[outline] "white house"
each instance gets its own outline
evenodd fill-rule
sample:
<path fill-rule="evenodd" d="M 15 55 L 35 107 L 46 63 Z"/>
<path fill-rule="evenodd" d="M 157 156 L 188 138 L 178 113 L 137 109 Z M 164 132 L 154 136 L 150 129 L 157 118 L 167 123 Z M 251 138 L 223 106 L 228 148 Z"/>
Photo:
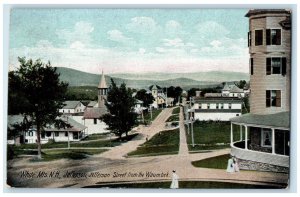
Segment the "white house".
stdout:
<path fill-rule="evenodd" d="M 63 116 L 58 118 L 69 124 L 71 126 L 68 128 L 57 128 L 53 125 L 47 126 L 49 127 L 44 128 L 44 132 L 41 133 L 41 143 L 43 144 L 47 143 L 50 139 L 56 142 L 71 141 L 78 141 L 83 138 L 85 137 L 86 127 L 71 118 L 67 116 Z M 16 144 L 20 143 L 31 144 L 36 143 L 37 139 L 37 134 L 35 125 L 27 130 L 20 131 L 16 138 L 15 139 L 11 139 L 7 142 L 10 144 Z M 8 117 L 8 129 L 14 129 L 14 125 L 22 123 L 24 118 L 22 115 L 13 115 Z"/>
<path fill-rule="evenodd" d="M 242 102 L 240 99 L 232 98 L 211 98 L 207 97 L 209 98 L 197 98 L 193 100 L 194 104 L 190 110 L 191 116 L 195 119 L 207 121 L 207 120 L 220 121 L 229 121 L 229 119 L 233 117 L 240 116 L 242 112 Z"/>
<path fill-rule="evenodd" d="M 222 97 L 238 97 L 240 98 L 245 97 L 245 93 L 243 89 L 238 88 L 234 82 L 226 82 L 226 83 L 223 88 L 222 91 Z"/>
<path fill-rule="evenodd" d="M 64 104 L 65 106 L 61 109 L 59 109 L 59 112 L 63 114 L 78 114 L 83 113 L 86 107 L 79 101 L 65 101 Z"/>

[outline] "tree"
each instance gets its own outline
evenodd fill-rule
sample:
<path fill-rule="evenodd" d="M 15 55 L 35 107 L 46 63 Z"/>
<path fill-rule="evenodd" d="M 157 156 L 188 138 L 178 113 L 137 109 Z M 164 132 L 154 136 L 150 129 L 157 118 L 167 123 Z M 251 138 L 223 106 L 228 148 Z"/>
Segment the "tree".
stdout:
<path fill-rule="evenodd" d="M 9 74 L 9 114 L 20 114 L 24 116 L 24 120 L 27 120 L 26 125 L 36 125 L 38 153 L 38 158 L 41 159 L 41 133 L 44 128 L 52 124 L 59 128 L 69 126 L 68 124 L 57 118 L 59 115 L 59 109 L 63 107 L 63 99 L 65 96 L 67 90 L 68 84 L 60 81 L 59 78 L 60 74 L 56 72 L 56 68 L 51 66 L 49 61 L 46 65 L 39 59 L 34 62 L 32 59 L 27 60 L 24 56 L 23 58 L 18 58 L 20 65 L 19 69 L 15 71 L 11 71 Z M 18 108 L 14 107 L 15 104 Z"/>
<path fill-rule="evenodd" d="M 151 105 L 155 99 L 154 98 L 151 93 L 146 93 L 148 92 L 144 89 L 142 89 L 138 91 L 135 97 L 137 99 L 143 101 L 143 106 L 145 107 L 149 107 L 149 105 Z"/>
<path fill-rule="evenodd" d="M 165 91 L 163 92 L 166 92 L 168 97 L 174 98 L 174 103 L 177 103 L 178 101 L 178 99 L 181 95 L 182 91 L 183 91 L 181 87 L 177 86 L 178 87 L 171 86 L 167 88 L 162 89 Z"/>
<path fill-rule="evenodd" d="M 236 85 L 241 89 L 243 89 L 247 83 L 245 80 L 240 80 Z"/>
<path fill-rule="evenodd" d="M 109 112 L 101 117 L 100 119 L 105 122 L 108 126 L 108 130 L 109 130 L 121 139 L 122 135 L 125 133 L 127 138 L 127 136 L 129 131 L 132 129 L 136 122 L 137 118 L 137 114 L 133 112 L 133 109 L 135 104 L 135 100 L 132 96 L 132 92 L 128 89 L 126 88 L 126 84 L 124 83 L 121 84 L 120 87 L 117 87 L 113 79 L 111 79 L 110 91 L 109 91 L 107 96 L 107 100 L 105 104 Z"/>

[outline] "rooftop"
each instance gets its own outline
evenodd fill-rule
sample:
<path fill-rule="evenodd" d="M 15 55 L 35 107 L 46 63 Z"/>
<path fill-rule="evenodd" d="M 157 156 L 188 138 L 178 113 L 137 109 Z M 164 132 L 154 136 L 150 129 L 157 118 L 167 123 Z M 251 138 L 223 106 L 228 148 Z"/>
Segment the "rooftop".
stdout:
<path fill-rule="evenodd" d="M 290 124 L 290 112 L 281 112 L 279 113 L 264 115 L 251 114 L 251 113 L 246 114 L 239 117 L 235 117 L 231 119 L 231 122 L 236 123 L 241 123 L 257 125 L 262 126 L 270 126 L 284 128 L 288 128 L 289 130 Z"/>
<path fill-rule="evenodd" d="M 246 13 L 245 17 L 250 17 L 254 15 L 265 14 L 290 14 L 290 11 L 285 9 L 252 9 L 250 10 L 249 10 L 247 14 Z"/>
<path fill-rule="evenodd" d="M 49 127 L 51 128 L 45 128 L 45 131 L 68 131 L 72 132 L 81 131 L 87 128 L 87 127 L 79 123 L 70 117 L 65 116 L 62 116 L 58 118 L 60 119 L 69 124 L 70 124 L 71 127 L 69 128 L 56 128 L 56 127 L 52 125 L 52 126 Z"/>
<path fill-rule="evenodd" d="M 63 109 L 73 109 L 80 103 L 82 102 L 79 101 L 65 101 L 64 103 L 65 107 L 64 105 Z"/>
<path fill-rule="evenodd" d="M 85 110 L 83 118 L 86 119 L 90 119 L 99 118 L 103 115 L 107 113 L 108 113 L 106 107 L 99 107 L 97 108 L 88 108 Z"/>

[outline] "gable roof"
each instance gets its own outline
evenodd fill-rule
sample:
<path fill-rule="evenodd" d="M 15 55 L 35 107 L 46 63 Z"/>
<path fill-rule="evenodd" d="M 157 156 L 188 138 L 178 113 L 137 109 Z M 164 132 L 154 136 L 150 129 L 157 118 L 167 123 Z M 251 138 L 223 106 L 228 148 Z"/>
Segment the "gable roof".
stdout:
<path fill-rule="evenodd" d="M 231 118 L 230 121 L 234 123 L 240 123 L 251 124 L 261 126 L 270 126 L 284 128 L 290 128 L 290 112 L 281 112 L 279 113 L 263 115 L 253 114 L 249 113 L 238 117 Z"/>
<path fill-rule="evenodd" d="M 233 92 L 236 93 L 242 93 L 244 92 L 243 89 L 238 88 L 240 87 L 237 87 L 235 83 L 229 82 L 231 83 L 227 82 L 224 86 L 222 90 L 223 91 L 229 91 L 233 93 Z"/>
<path fill-rule="evenodd" d="M 98 103 L 95 101 L 90 101 L 87 106 L 88 107 L 93 107 Z"/>
<path fill-rule="evenodd" d="M 64 104 L 65 106 L 61 109 L 75 109 L 78 104 L 80 103 L 83 104 L 79 101 L 65 101 Z"/>
<path fill-rule="evenodd" d="M 48 131 L 68 131 L 72 132 L 81 131 L 87 128 L 87 127 L 79 123 L 70 117 L 66 116 L 62 116 L 57 119 L 60 119 L 69 124 L 70 124 L 71 127 L 69 128 L 57 128 L 53 125 L 51 125 L 51 126 L 47 128 L 47 127 L 43 130 Z"/>
<path fill-rule="evenodd" d="M 96 118 L 98 119 L 105 114 L 108 113 L 107 108 L 105 107 L 99 107 L 97 108 L 87 108 L 84 112 L 84 114 L 83 118 L 86 119 L 92 119 Z"/>

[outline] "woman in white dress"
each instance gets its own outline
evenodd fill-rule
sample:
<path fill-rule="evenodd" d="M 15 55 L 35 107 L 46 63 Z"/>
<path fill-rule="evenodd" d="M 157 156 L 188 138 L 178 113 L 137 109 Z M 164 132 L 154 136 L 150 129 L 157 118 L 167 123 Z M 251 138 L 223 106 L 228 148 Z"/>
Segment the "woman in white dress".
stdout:
<path fill-rule="evenodd" d="M 175 172 L 177 171 L 173 170 L 172 178 L 172 182 L 170 187 L 171 189 L 175 189 L 179 188 L 178 180 L 179 178 L 177 174 Z"/>
<path fill-rule="evenodd" d="M 231 157 L 228 161 L 227 170 L 225 170 L 229 173 L 233 173 L 234 171 L 234 163 L 232 158 Z"/>

